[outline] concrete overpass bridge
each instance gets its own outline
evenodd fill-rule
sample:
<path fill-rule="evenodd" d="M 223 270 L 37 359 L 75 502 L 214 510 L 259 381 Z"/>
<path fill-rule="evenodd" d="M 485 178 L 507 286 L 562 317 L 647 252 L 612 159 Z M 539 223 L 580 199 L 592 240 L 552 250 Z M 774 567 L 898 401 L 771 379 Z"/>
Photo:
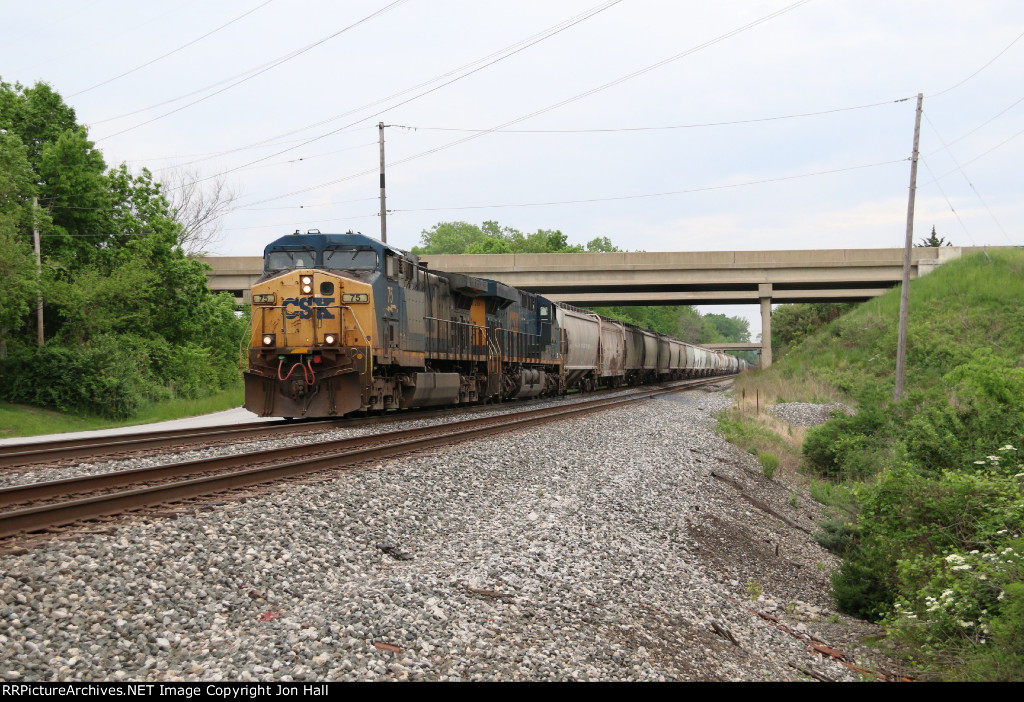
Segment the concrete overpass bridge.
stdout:
<path fill-rule="evenodd" d="M 492 279 L 560 301 L 586 307 L 620 305 L 760 304 L 762 319 L 762 365 L 771 365 L 771 304 L 798 302 L 859 302 L 878 296 L 901 282 L 903 249 L 853 249 L 715 252 L 646 252 L 547 254 L 425 255 L 420 258 L 429 268 Z M 209 257 L 202 259 L 212 267 L 208 280 L 213 291 L 232 291 L 239 300 L 248 302 L 251 285 L 262 272 L 261 257 Z M 978 247 L 912 248 L 911 278 L 920 277 L 945 262 L 982 249 Z"/>

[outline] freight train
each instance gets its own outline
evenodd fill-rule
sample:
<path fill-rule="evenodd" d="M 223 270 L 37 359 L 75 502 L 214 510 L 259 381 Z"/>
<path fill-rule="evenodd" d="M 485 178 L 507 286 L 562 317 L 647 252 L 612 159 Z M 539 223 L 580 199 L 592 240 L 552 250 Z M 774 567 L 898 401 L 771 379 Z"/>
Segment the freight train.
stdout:
<path fill-rule="evenodd" d="M 313 231 L 285 236 L 270 243 L 264 251 L 264 272 L 252 287 L 251 335 L 245 379 L 245 407 L 260 416 L 322 417 L 405 408 L 489 402 L 565 394 L 569 389 L 585 390 L 738 372 L 747 367 L 744 361 L 490 280 L 426 269 L 416 256 L 357 233 L 325 234 Z"/>

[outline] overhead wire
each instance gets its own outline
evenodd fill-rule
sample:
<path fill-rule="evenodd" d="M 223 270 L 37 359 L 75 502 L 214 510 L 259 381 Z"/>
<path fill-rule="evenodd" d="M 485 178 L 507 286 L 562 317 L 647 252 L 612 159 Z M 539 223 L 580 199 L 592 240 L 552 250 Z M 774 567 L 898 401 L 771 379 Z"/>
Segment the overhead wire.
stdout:
<path fill-rule="evenodd" d="M 1024 31 L 1015 38 L 1001 51 L 997 55 L 987 62 L 977 70 L 959 82 L 937 93 L 926 95 L 930 98 L 938 97 L 947 93 L 963 85 L 978 75 L 1001 57 L 1024 36 Z"/>
<path fill-rule="evenodd" d="M 910 96 L 898 99 L 848 107 L 818 111 L 749 119 L 685 124 L 680 125 L 627 127 L 609 128 L 542 129 L 494 129 L 480 128 L 476 129 L 449 127 L 434 127 L 411 125 L 390 125 L 396 127 L 413 130 L 436 131 L 505 133 L 512 134 L 539 134 L 602 133 L 650 131 L 702 128 L 721 126 L 730 126 L 809 117 L 864 109 L 895 104 L 912 99 Z"/>
<path fill-rule="evenodd" d="M 488 130 L 474 133 L 456 140 L 392 162 L 387 166 L 394 166 L 409 162 L 467 142 L 569 104 L 637 77 L 726 40 L 807 4 L 810 0 L 798 0 L 798 1 L 714 38 L 662 60 L 571 97 L 500 124 Z M 253 205 L 284 198 L 340 183 L 374 171 L 370 170 L 337 179 L 248 204 Z"/>
<path fill-rule="evenodd" d="M 67 97 L 72 98 L 108 84 L 151 65 L 191 46 L 237 22 L 269 4 L 275 0 L 265 0 L 264 2 L 201 36 L 166 53 L 120 74 L 72 94 Z"/>
<path fill-rule="evenodd" d="M 215 177 L 247 168 L 255 164 L 328 137 L 348 130 L 357 125 L 378 117 L 386 112 L 428 95 L 497 63 L 511 57 L 532 46 L 554 36 L 607 9 L 621 2 L 623 0 L 606 0 L 606 1 L 526 39 L 515 43 L 506 48 L 459 68 L 394 94 L 386 98 L 382 98 L 319 122 L 272 138 L 270 140 L 286 137 L 325 123 L 358 113 L 395 97 L 399 97 L 419 88 L 441 80 L 469 67 L 473 69 L 451 79 L 377 112 L 356 120 L 338 128 L 305 140 L 297 145 L 246 163 L 211 177 Z M 223 153 L 232 153 L 264 144 L 265 141 Z"/>
<path fill-rule="evenodd" d="M 964 232 L 972 243 L 972 245 L 976 245 L 976 241 L 968 230 L 959 213 L 956 209 L 945 191 L 937 180 L 931 181 L 939 190 L 947 204 L 959 223 Z M 919 157 L 920 161 L 934 178 L 934 174 L 925 157 Z"/>
<path fill-rule="evenodd" d="M 964 167 L 973 163 L 1004 146 L 1018 137 L 1024 134 L 1024 130 L 1020 130 L 987 150 L 967 161 L 958 165 L 958 168 L 953 169 L 937 177 L 937 179 L 943 179 L 959 171 Z"/>
<path fill-rule="evenodd" d="M 1005 229 L 974 184 L 971 178 L 968 177 L 963 167 L 956 158 L 951 149 L 945 143 L 937 128 L 931 120 L 927 112 L 924 112 L 925 119 L 940 141 L 946 148 L 947 153 L 956 165 L 971 189 L 979 199 L 1007 240 L 1011 240 Z"/>
<path fill-rule="evenodd" d="M 56 25 L 62 24 L 70 20 L 76 16 L 91 9 L 100 3 L 100 0 L 96 0 L 88 5 L 81 6 L 77 9 L 67 13 L 62 13 L 55 15 L 55 19 L 49 23 L 43 24 L 13 39 L 9 40 L 5 43 L 5 47 L 9 48 Z"/>
<path fill-rule="evenodd" d="M 401 5 L 410 0 L 393 0 L 393 2 L 363 18 L 341 29 L 279 59 L 262 69 L 216 91 L 179 107 L 132 126 L 96 139 L 96 143 L 131 131 L 174 114 L 213 97 L 252 79 L 309 51 L 316 47 Z"/>
<path fill-rule="evenodd" d="M 60 61 L 79 53 L 97 46 L 108 45 L 112 40 L 171 14 L 181 14 L 184 8 L 199 1 L 197 0 L 187 0 L 149 18 L 104 36 L 93 42 L 86 44 L 67 52 L 53 56 L 44 61 L 34 64 L 36 68 Z M 61 19 L 67 19 L 78 13 L 72 13 Z M 19 72 L 25 69 L 19 66 L 13 72 Z M 82 10 L 91 8 L 92 6 L 82 8 Z"/>
<path fill-rule="evenodd" d="M 443 211 L 482 209 L 492 209 L 522 207 L 532 207 L 617 201 L 651 198 L 737 188 L 833 174 L 907 162 L 907 157 L 892 160 L 806 173 L 735 183 L 652 193 L 556 201 L 531 202 L 465 206 L 398 209 L 389 209 L 388 213 Z"/>
<path fill-rule="evenodd" d="M 968 132 L 951 141 L 945 146 L 929 153 L 928 156 L 934 155 L 959 142 L 978 131 L 1006 113 L 1024 101 L 1023 96 L 995 115 Z"/>
<path fill-rule="evenodd" d="M 598 203 L 679 195 L 744 187 L 821 176 L 906 162 L 908 158 L 899 159 L 827 170 L 728 184 L 654 193 L 554 201 L 423 208 L 406 208 L 388 209 L 387 214 L 399 214 L 415 212 L 454 211 L 550 206 Z M 338 218 L 308 220 L 301 222 L 294 221 L 244 227 L 227 228 L 223 231 L 233 231 L 285 227 L 297 225 L 325 223 L 379 217 L 379 212 L 375 214 Z M 254 209 L 290 209 L 288 208 L 250 208 L 238 207 L 231 211 L 250 211 Z M 363 198 L 368 201 L 377 198 Z M 360 200 L 352 200 L 347 202 L 355 202 Z"/>

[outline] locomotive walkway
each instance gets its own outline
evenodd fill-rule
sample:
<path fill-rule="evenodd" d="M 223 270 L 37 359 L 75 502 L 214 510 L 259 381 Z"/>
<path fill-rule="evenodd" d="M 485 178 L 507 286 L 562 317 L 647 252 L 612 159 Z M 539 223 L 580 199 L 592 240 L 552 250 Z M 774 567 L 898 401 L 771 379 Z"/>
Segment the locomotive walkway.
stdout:
<path fill-rule="evenodd" d="M 587 307 L 605 305 L 760 304 L 762 316 L 762 365 L 770 365 L 770 312 L 772 303 L 863 301 L 879 295 L 901 282 L 903 249 L 886 249 L 855 249 L 717 252 L 648 252 L 543 254 L 429 255 L 420 258 L 429 268 L 496 280 L 559 301 Z M 214 269 L 208 274 L 211 290 L 230 291 L 247 302 L 251 285 L 262 271 L 262 257 L 209 257 L 202 259 Z M 979 250 L 983 247 L 913 248 L 911 279 L 921 276 L 947 261 Z"/>

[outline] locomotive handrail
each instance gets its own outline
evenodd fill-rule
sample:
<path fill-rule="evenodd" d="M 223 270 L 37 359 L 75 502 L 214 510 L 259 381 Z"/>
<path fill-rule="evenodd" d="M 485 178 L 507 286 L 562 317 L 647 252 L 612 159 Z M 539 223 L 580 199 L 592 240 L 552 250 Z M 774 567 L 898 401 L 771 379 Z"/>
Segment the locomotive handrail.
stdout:
<path fill-rule="evenodd" d="M 439 334 L 426 333 L 425 346 L 426 353 L 447 353 L 463 360 L 468 356 L 495 355 L 503 357 L 513 356 L 520 359 L 540 361 L 542 353 L 542 335 L 495 327 L 491 328 L 470 323 L 453 320 L 447 320 L 429 316 L 424 318 L 430 325 L 436 326 L 439 333 L 442 328 L 447 332 L 444 338 Z M 482 345 L 473 343 L 474 332 L 481 332 L 486 342 L 487 349 Z M 441 341 L 447 342 L 445 351 L 440 348 Z"/>
<path fill-rule="evenodd" d="M 425 350 L 428 355 L 432 353 L 444 353 L 456 356 L 458 360 L 468 360 L 473 356 L 486 355 L 485 345 L 474 343 L 476 331 L 486 340 L 486 327 L 470 323 L 428 316 L 423 318 L 429 324 L 425 338 Z M 436 334 L 430 334 L 430 327 L 432 323 L 436 328 Z M 443 351 L 439 348 L 442 341 L 447 342 Z M 446 332 L 444 340 L 439 332 L 443 328 Z"/>

